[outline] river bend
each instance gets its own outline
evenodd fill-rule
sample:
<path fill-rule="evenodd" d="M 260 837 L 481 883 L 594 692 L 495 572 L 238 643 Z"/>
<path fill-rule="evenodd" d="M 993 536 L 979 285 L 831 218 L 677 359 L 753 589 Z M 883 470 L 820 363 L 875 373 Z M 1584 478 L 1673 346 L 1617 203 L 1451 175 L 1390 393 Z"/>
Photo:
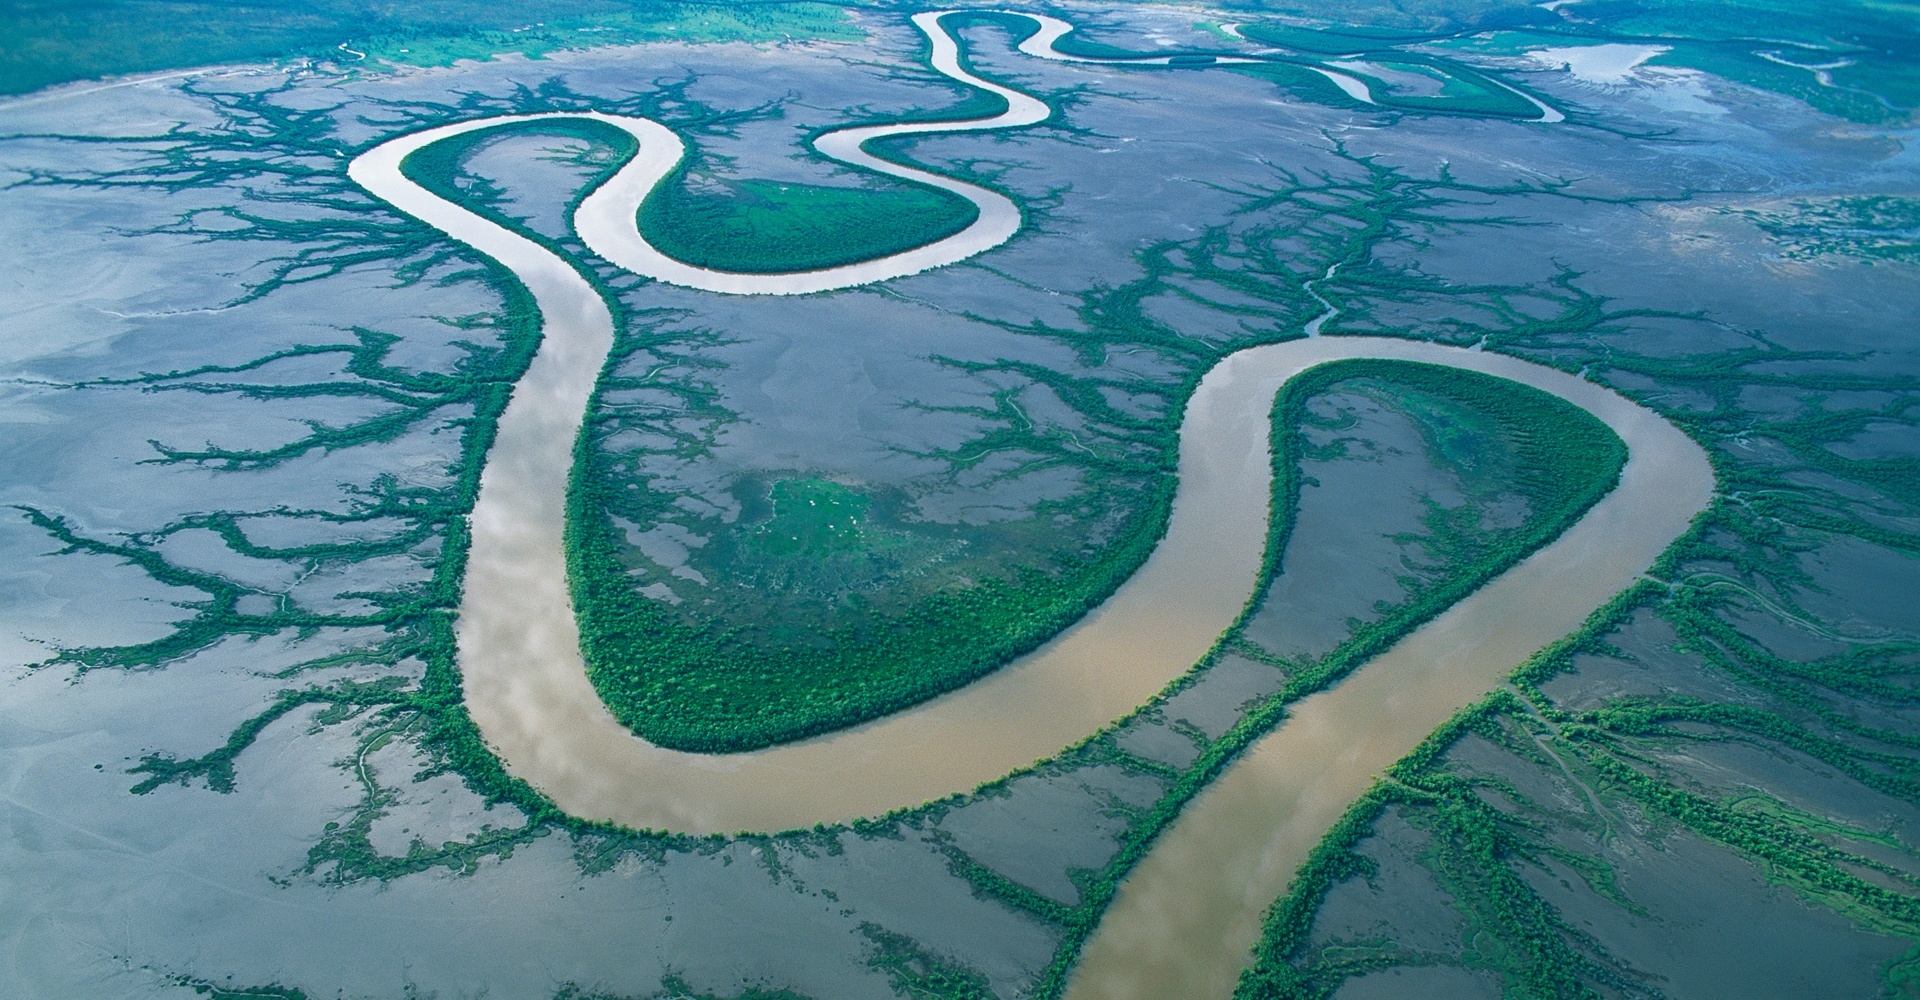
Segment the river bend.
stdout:
<path fill-rule="evenodd" d="M 1167 533 L 1145 564 L 1106 602 L 1043 647 L 969 686 L 894 715 L 830 735 L 744 754 L 710 755 L 668 750 L 632 735 L 609 714 L 587 678 L 568 589 L 563 539 L 572 447 L 613 339 L 611 311 L 590 283 L 546 247 L 420 188 L 399 169 L 409 153 L 459 133 L 548 117 L 592 118 L 633 134 L 640 151 L 580 204 L 573 222 L 584 243 L 616 266 L 672 284 L 730 294 L 807 294 L 886 280 L 953 263 L 1003 243 L 1020 228 L 1020 211 L 1004 194 L 869 155 L 863 144 L 888 135 L 1020 127 L 1047 119 L 1045 102 L 967 73 L 938 11 L 914 16 L 940 73 L 1004 97 L 1009 109 L 986 119 L 854 127 L 819 136 L 815 148 L 834 159 L 967 196 L 981 212 L 966 230 L 911 251 L 842 267 L 787 274 L 739 274 L 693 267 L 660 254 L 637 229 L 638 206 L 685 154 L 677 135 L 648 119 L 589 113 L 498 117 L 457 123 L 392 139 L 355 159 L 349 175 L 379 198 L 509 268 L 532 293 L 542 317 L 542 344 L 504 411 L 481 477 L 456 637 L 468 711 L 504 765 L 573 815 L 640 828 L 695 834 L 780 831 L 874 815 L 964 791 L 1050 756 L 1122 718 L 1187 672 L 1237 618 L 1255 591 L 1269 523 L 1271 484 L 1268 415 L 1275 393 L 1301 371 L 1347 357 L 1409 360 L 1484 372 L 1546 390 L 1595 414 L 1629 446 L 1619 486 L 1563 534 L 1328 690 L 1304 700 L 1194 801 L 1127 880 L 1080 961 L 1070 998 L 1227 997 L 1259 931 L 1259 918 L 1315 843 L 1375 776 L 1540 648 L 1561 637 L 1637 578 L 1710 501 L 1715 479 L 1704 452 L 1674 425 L 1614 392 L 1570 374 L 1503 355 L 1393 338 L 1317 337 L 1244 349 L 1221 360 L 1200 382 L 1181 424 L 1178 483 Z M 1034 57 L 1067 59 L 1052 46 L 1069 28 L 1057 19 L 1025 14 L 1042 27 L 1019 47 Z"/>

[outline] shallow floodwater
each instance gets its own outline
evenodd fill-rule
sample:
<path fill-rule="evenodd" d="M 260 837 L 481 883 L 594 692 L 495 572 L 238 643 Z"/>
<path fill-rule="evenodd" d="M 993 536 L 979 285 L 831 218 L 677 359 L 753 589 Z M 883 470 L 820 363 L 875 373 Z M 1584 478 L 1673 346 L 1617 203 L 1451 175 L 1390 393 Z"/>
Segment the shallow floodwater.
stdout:
<path fill-rule="evenodd" d="M 371 835 L 383 860 L 525 822 L 516 809 L 486 805 L 450 775 L 412 781 L 431 762 L 406 733 L 361 756 L 381 722 L 298 711 L 269 726 L 237 762 L 233 794 L 180 785 L 129 796 L 141 754 L 205 754 L 292 686 L 417 681 L 420 664 L 379 658 L 283 674 L 310 661 L 380 648 L 381 629 L 238 637 L 152 670 L 19 670 L 55 644 L 132 643 L 162 637 L 204 594 L 161 584 L 123 559 L 69 552 L 11 511 L 17 502 L 65 515 L 89 536 L 133 539 L 206 511 L 289 512 L 243 520 L 251 541 L 292 546 L 399 529 L 324 523 L 299 511 L 342 512 L 384 475 L 424 486 L 443 483 L 466 409 L 454 406 L 406 437 L 249 472 L 155 462 L 148 442 L 270 447 L 363 412 L 362 400 L 322 396 L 277 400 L 74 384 L 250 360 L 364 328 L 397 335 L 390 364 L 446 373 L 494 332 L 444 322 L 499 309 L 463 252 L 408 285 L 382 260 L 225 309 L 287 244 L 212 241 L 172 228 L 186 207 L 310 218 L 330 211 L 261 181 L 262 201 L 240 182 L 172 191 L 17 183 L 0 192 L 0 214 L 34 241 L 0 250 L 15 281 L 0 323 L 0 486 L 0 786 L 0 954 L 0 995 L 189 998 L 174 973 L 243 989 L 273 982 L 316 996 L 480 995 L 546 1000 L 562 989 L 607 996 L 666 996 L 670 973 L 701 996 L 784 989 L 821 1000 L 878 1000 L 897 995 L 862 928 L 878 926 L 985 978 L 995 996 L 1031 995 L 1065 932 L 957 877 L 950 850 L 1067 905 L 1165 784 L 1146 770 L 1071 760 L 878 830 L 673 846 L 546 830 L 423 873 L 384 876 L 303 864 L 362 812 L 362 760 L 387 804 Z M 1299 247 L 1299 276 L 1327 298 L 1251 321 L 1260 335 L 1285 336 L 1323 310 L 1328 332 L 1370 330 L 1472 344 L 1481 286 L 1529 287 L 1528 315 L 1553 316 L 1556 266 L 1619 309 L 1685 313 L 1505 342 L 1529 356 L 1702 355 L 1751 346 L 1754 330 L 1794 347 L 1873 352 L 1868 360 L 1820 363 L 1860 374 L 1911 369 L 1912 269 L 1775 259 L 1743 209 L 1872 184 L 1911 191 L 1915 159 L 1876 136 L 1712 79 L 1715 121 L 1650 105 L 1644 80 L 1602 90 L 1546 69 L 1518 78 L 1581 118 L 1569 126 L 1403 117 L 1310 104 L 1231 71 L 1129 71 L 1032 59 L 986 25 L 967 29 L 975 70 L 1033 93 L 1082 88 L 1061 123 L 1076 127 L 920 140 L 922 163 L 987 163 L 997 186 L 1036 205 L 1024 234 L 981 259 L 868 290 L 784 300 L 723 296 L 646 281 L 620 284 L 625 311 L 680 310 L 665 332 L 715 331 L 680 343 L 731 413 L 713 452 L 688 459 L 634 449 L 636 467 L 725 505 L 735 474 L 817 474 L 914 489 L 925 509 L 1028 511 L 1037 496 L 1071 499 L 1075 488 L 1009 480 L 939 483 L 945 464 L 903 454 L 962 443 L 984 419 L 902 406 L 991 407 L 994 385 L 935 366 L 928 356 L 1038 364 L 1065 375 L 1182 377 L 1130 342 L 1089 368 L 1073 355 L 1090 291 L 1137 280 L 1136 248 L 1221 227 L 1317 219 L 1303 203 L 1234 216 L 1248 192 L 1327 172 L 1356 198 L 1368 175 L 1326 149 L 1329 135 L 1417 182 L 1441 168 L 1493 190 L 1533 175 L 1579 177 L 1575 191 L 1612 196 L 1758 190 L 1774 201 L 1705 194 L 1657 205 L 1492 193 L 1452 204 L 1451 223 L 1378 245 L 1367 267 L 1333 269 L 1316 247 Z M 859 46 L 647 46 L 348 79 L 316 73 L 273 101 L 340 109 L 338 135 L 356 145 L 445 120 L 418 110 L 479 95 L 496 114 L 551 80 L 610 110 L 651 81 L 691 76 L 690 94 L 720 110 L 796 95 L 784 116 L 689 140 L 737 165 L 727 176 L 768 177 L 816 130 L 947 101 L 909 54 L 923 41 L 904 17 L 858 14 L 875 39 Z M 1785 888 L 1728 896 L 1716 882 L 1683 883 L 1702 905 L 1675 915 L 1631 881 L 1638 861 L 1608 854 L 1642 917 L 1598 899 L 1566 914 L 1616 913 L 1673 950 L 1663 961 L 1600 928 L 1603 947 L 1670 993 L 1716 969 L 1693 942 L 1719 912 L 1766 913 L 1769 956 L 1741 971 L 1854 965 L 1809 998 L 1876 977 L 1880 951 L 1832 947 Z M 5 175 L 127 167 L 144 157 L 138 142 L 55 143 L 38 134 L 80 130 L 133 138 L 175 121 L 248 129 L 215 101 L 165 82 L 3 109 Z M 431 552 L 381 564 L 244 559 L 197 527 L 155 547 L 249 584 L 248 607 L 284 596 L 306 609 L 365 608 L 354 593 L 401 596 L 430 577 Z M 1164 710 L 1114 738 L 1175 765 L 1286 673 L 1230 656 Z M 1896 554 L 1829 544 L 1807 559 L 1826 595 L 1799 594 L 1804 609 L 1857 608 L 1848 633 L 1907 626 Z M 1179 295 L 1149 294 L 1142 310 L 1195 341 L 1247 336 L 1249 318 L 1227 288 L 1182 273 Z M 1129 9 L 1073 19 L 1104 42 L 1144 45 L 1142 25 L 1206 46 L 1188 12 Z M 1246 857 L 1284 881 L 1289 843 L 1261 842 L 1252 817 L 1232 808 L 1228 841 L 1194 857 Z M 201 380 L 354 383 L 333 355 Z M 1712 405 L 1666 379 L 1617 366 L 1603 377 L 1666 408 Z M 1624 669 L 1652 694 L 1672 689 L 1684 655 L 1644 642 Z M 1233 924 L 1175 895 L 1152 932 L 1210 945 L 1192 926 Z M 1412 264 L 1447 287 L 1385 296 L 1365 279 Z M 1344 526 L 1410 532 L 1403 519 L 1348 501 Z M 202 89 L 269 87 L 258 73 L 201 77 Z M 1775 417 L 1807 406 L 1800 386 L 1774 385 Z M 1399 567 L 1398 545 L 1356 556 L 1370 573 Z M 623 373 L 638 378 L 675 359 L 639 351 Z M 787 170 L 808 183 L 835 176 L 812 159 Z M 1752 767 L 1711 772 L 1745 795 Z M 1261 905 L 1242 883 L 1222 911 Z M 1389 972 L 1342 992 L 1394 990 Z M 1406 978 L 1400 995 L 1458 982 Z M 1303 520 L 1288 554 L 1317 541 Z M 1873 405 L 1834 394 L 1827 408 Z M 1840 787 L 1814 768 L 1809 787 Z M 1760 878 L 1729 852 L 1726 867 Z"/>

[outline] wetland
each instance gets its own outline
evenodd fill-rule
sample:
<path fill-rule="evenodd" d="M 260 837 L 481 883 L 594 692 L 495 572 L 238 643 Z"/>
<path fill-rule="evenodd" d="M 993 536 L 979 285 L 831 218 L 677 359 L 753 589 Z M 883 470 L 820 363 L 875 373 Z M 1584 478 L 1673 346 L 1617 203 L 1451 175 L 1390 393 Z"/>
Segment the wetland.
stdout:
<path fill-rule="evenodd" d="M 1903 995 L 1917 982 L 1911 697 L 1920 626 L 1897 596 L 1915 585 L 1913 158 L 1897 18 L 1841 4 L 1821 35 L 1757 38 L 1755 4 L 1732 4 L 1711 30 L 1674 5 L 1239 12 L 1083 5 L 1034 16 L 793 5 L 647 13 L 649 28 L 592 10 L 531 28 L 394 28 L 378 50 L 344 34 L 166 78 L 70 84 L 0 104 L 0 213 L 17 232 L 1 338 L 0 656 L 5 992 L 42 996 L 1318 996 L 1424 991 L 1495 996 Z M 1581 46 L 1666 47 L 1601 78 Z"/>

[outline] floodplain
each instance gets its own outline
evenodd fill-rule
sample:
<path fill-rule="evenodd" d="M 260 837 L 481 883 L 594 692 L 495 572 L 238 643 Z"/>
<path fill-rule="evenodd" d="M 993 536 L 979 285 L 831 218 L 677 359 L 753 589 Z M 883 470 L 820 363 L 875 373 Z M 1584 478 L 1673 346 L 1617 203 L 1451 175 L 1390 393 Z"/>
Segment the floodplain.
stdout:
<path fill-rule="evenodd" d="M 1896 996 L 1920 983 L 1912 713 L 1920 456 L 1913 447 L 1916 170 L 1898 60 L 1764 48 L 1708 32 L 1623 67 L 1565 54 L 1675 30 L 1662 7 L 1582 18 L 1506 23 L 1309 22 L 1148 7 L 1064 7 L 1056 60 L 1021 50 L 1039 21 L 1001 15 L 948 17 L 968 72 L 1046 102 L 1046 120 L 996 132 L 918 132 L 871 151 L 1009 199 L 1020 225 L 1005 243 L 919 273 L 796 297 L 735 296 L 646 278 L 597 253 L 573 222 L 585 197 L 634 154 L 623 132 L 561 120 L 430 145 L 411 176 L 554 256 L 607 310 L 609 343 L 549 488 L 565 510 L 571 593 L 585 643 L 596 711 L 651 717 L 720 770 L 739 749 L 806 746 L 967 695 L 1125 589 L 1171 530 L 1188 405 L 1220 359 L 1267 345 L 1368 338 L 1524 361 L 1635 401 L 1701 449 L 1715 480 L 1701 516 L 1613 599 L 1496 669 L 1448 722 L 1408 724 L 1380 782 L 1368 771 L 1253 908 L 1265 915 L 1211 987 L 1249 997 L 1406 995 Z M 909 11 L 856 6 L 722 39 L 642 37 L 427 68 L 289 60 L 97 90 L 80 83 L 0 104 L 0 208 L 12 287 L 0 329 L 0 647 L 4 989 L 25 996 L 945 997 L 1127 995 L 1094 979 L 1102 930 L 1261 744 L 1526 554 L 1548 544 L 1612 487 L 1622 455 L 1579 416 L 1509 388 L 1409 367 L 1334 368 L 1246 414 L 1273 442 L 1253 595 L 1168 683 L 1076 738 L 958 787 L 823 822 L 673 831 L 570 810 L 475 724 L 460 649 L 475 510 L 515 388 L 555 340 L 517 272 L 368 195 L 346 164 L 392 137 L 482 117 L 594 113 L 658 121 L 692 152 L 628 221 L 672 259 L 756 276 L 848 266 L 952 237 L 975 221 L 951 196 L 809 152 L 832 129 L 997 115 L 992 101 L 934 70 Z"/>

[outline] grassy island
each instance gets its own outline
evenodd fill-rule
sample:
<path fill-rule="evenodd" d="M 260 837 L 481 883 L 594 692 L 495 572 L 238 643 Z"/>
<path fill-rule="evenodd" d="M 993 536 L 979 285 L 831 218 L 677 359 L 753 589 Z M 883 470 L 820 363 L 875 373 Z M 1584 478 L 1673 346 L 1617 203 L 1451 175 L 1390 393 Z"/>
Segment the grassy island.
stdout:
<path fill-rule="evenodd" d="M 641 230 L 651 244 L 672 258 L 700 267 L 729 272 L 770 273 L 818 270 L 891 255 L 940 240 L 969 226 L 979 213 L 967 199 L 929 186 L 891 180 L 884 186 L 832 186 L 765 180 L 709 181 L 696 187 L 688 184 L 684 172 L 659 186 L 644 202 L 639 215 Z"/>
<path fill-rule="evenodd" d="M 618 719 L 652 742 L 707 753 L 747 750 L 812 736 L 880 717 L 969 683 L 1044 642 L 1105 600 L 1149 555 L 1165 528 L 1172 504 L 1175 419 L 1165 424 L 1166 461 L 1156 477 L 1111 482 L 1101 503 L 1131 513 L 1102 545 L 1033 562 L 1010 560 L 999 574 L 934 588 L 914 587 L 914 580 L 968 542 L 951 532 L 944 552 L 940 533 L 903 523 L 900 498 L 814 477 L 774 479 L 737 490 L 743 509 L 734 531 L 702 541 L 702 593 L 723 595 L 695 601 L 662 587 L 635 587 L 634 522 L 616 522 L 628 485 L 612 463 L 583 436 L 569 498 L 570 573 L 590 677 Z M 1511 451 L 1515 488 L 1531 512 L 1523 530 L 1486 536 L 1468 532 L 1447 585 L 1426 588 L 1381 620 L 1359 627 L 1352 642 L 1316 667 L 1312 687 L 1328 682 L 1559 534 L 1611 487 L 1624 460 L 1624 445 L 1594 417 L 1552 395 L 1482 374 L 1403 362 L 1362 360 L 1327 364 L 1294 380 L 1276 402 L 1275 465 L 1279 476 L 1269 562 L 1277 567 L 1298 498 L 1301 409 L 1307 399 L 1349 379 L 1377 381 L 1483 415 Z M 847 581 L 866 575 L 905 582 L 911 601 L 871 597 Z M 812 587 L 833 596 L 811 603 L 784 601 L 782 594 Z M 1435 447 L 1473 447 L 1474 433 L 1462 431 Z M 744 586 L 760 597 L 748 604 L 723 596 Z M 732 579 L 706 578 L 719 565 Z M 1048 551 L 1028 539 L 1025 552 Z"/>

